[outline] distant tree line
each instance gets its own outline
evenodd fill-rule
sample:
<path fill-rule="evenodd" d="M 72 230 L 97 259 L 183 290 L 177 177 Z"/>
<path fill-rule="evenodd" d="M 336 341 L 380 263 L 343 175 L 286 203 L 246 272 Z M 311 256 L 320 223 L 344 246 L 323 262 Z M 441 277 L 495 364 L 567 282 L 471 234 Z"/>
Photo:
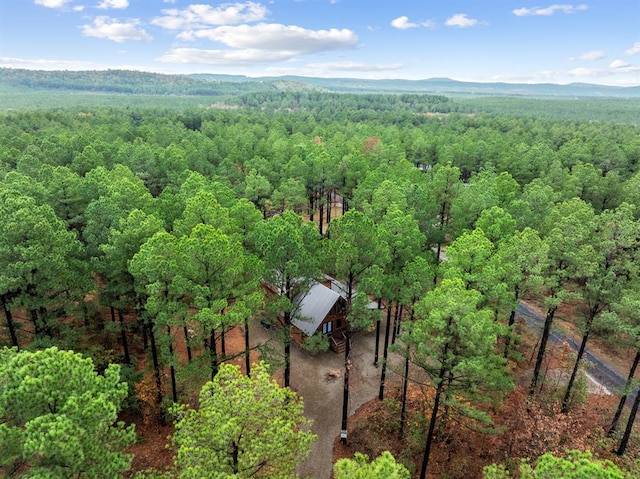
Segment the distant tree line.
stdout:
<path fill-rule="evenodd" d="M 166 75 L 130 70 L 62 71 L 32 70 L 0 68 L 1 84 L 25 86 L 34 89 L 66 90 L 126 94 L 212 96 L 236 95 L 243 92 L 260 90 L 275 91 L 275 87 L 269 83 L 253 82 L 232 82 L 214 81 L 191 78 L 185 75 Z"/>

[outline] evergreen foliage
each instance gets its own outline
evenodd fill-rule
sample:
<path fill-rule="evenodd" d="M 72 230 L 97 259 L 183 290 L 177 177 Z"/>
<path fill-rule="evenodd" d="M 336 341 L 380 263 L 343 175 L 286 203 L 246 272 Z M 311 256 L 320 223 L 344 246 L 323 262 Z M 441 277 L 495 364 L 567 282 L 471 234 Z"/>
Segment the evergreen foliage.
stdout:
<path fill-rule="evenodd" d="M 253 366 L 251 377 L 244 376 L 236 365 L 223 364 L 213 381 L 204 385 L 201 391 L 198 410 L 184 406 L 177 406 L 172 409 L 176 419 L 173 439 L 177 452 L 175 460 L 179 478 L 198 479 L 207 477 L 233 479 L 256 478 L 292 478 L 296 467 L 307 455 L 316 436 L 307 430 L 311 424 L 304 418 L 302 400 L 288 388 L 281 388 L 271 377 L 264 362 Z"/>
<path fill-rule="evenodd" d="M 120 382 L 120 366 L 116 364 L 109 365 L 101 376 L 96 372 L 92 360 L 71 351 L 63 351 L 53 347 L 35 352 L 5 349 L 0 352 L 0 466 L 11 476 L 17 471 L 23 471 L 13 477 L 84 478 L 118 478 L 129 469 L 132 457 L 122 451 L 135 441 L 134 425 L 127 427 L 117 420 L 121 405 L 127 395 L 127 384 Z"/>

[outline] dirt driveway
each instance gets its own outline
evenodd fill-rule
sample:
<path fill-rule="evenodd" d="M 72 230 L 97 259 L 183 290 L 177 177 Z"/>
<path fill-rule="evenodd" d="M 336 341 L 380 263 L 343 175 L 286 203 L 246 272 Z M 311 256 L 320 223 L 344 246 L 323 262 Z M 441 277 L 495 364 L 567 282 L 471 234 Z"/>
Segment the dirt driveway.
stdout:
<path fill-rule="evenodd" d="M 307 479 L 329 479 L 331 473 L 333 446 L 334 439 L 340 434 L 343 394 L 343 383 L 344 355 L 328 352 L 312 356 L 292 346 L 291 371 L 291 388 L 304 398 L 305 415 L 313 421 L 312 431 L 318 435 L 310 456 L 298 471 L 301 477 Z M 353 368 L 350 375 L 350 388 L 349 415 L 353 414 L 361 405 L 377 396 L 379 385 L 380 369 L 373 366 L 375 343 L 375 332 L 358 332 L 354 334 L 351 353 Z M 257 325 L 252 328 L 253 343 L 264 343 L 274 334 Z M 340 377 L 328 378 L 328 373 L 340 370 Z M 389 379 L 395 377 L 394 373 L 388 372 Z"/>

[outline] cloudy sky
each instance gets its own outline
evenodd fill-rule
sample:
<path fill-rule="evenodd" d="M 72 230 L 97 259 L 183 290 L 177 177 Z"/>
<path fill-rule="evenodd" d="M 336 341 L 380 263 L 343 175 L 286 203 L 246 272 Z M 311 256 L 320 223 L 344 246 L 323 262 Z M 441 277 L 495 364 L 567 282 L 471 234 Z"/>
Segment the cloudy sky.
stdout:
<path fill-rule="evenodd" d="M 173 0 L 0 0 L 0 67 L 67 70 L 121 68 L 168 73 L 219 73 L 264 76 L 295 74 L 304 76 L 419 79 L 442 77 L 474 81 L 539 82 L 585 82 L 624 86 L 640 84 L 640 0 L 587 0 L 583 3 L 554 3 L 537 0 L 261 0 L 232 2 Z"/>

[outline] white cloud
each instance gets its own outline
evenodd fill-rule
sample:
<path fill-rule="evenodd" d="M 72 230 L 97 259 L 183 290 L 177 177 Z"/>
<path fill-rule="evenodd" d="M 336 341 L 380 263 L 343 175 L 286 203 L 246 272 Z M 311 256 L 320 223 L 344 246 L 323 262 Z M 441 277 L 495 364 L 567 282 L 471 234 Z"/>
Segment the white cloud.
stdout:
<path fill-rule="evenodd" d="M 609 64 L 609 68 L 577 68 L 569 71 L 568 75 L 572 77 L 579 77 L 584 80 L 600 78 L 609 78 L 607 84 L 628 85 L 638 85 L 637 79 L 637 75 L 640 71 L 640 67 L 617 60 Z"/>
<path fill-rule="evenodd" d="M 259 24 L 253 26 L 245 25 L 220 27 L 213 29 L 190 32 L 191 37 L 204 38 L 222 43 L 231 48 L 226 50 L 218 49 L 174 48 L 162 56 L 158 60 L 163 62 L 240 65 L 259 63 L 271 63 L 289 60 L 298 55 L 318 53 L 324 51 L 354 48 L 359 38 L 349 30 L 309 30 L 295 26 L 286 26 L 278 24 Z"/>
<path fill-rule="evenodd" d="M 266 52 L 262 50 L 255 49 L 233 50 L 210 50 L 190 48 L 174 48 L 156 60 L 168 63 L 174 63 L 216 65 L 252 65 L 262 63 L 269 63 L 287 60 L 293 55 L 289 52 Z"/>
<path fill-rule="evenodd" d="M 65 4 L 69 3 L 73 0 L 35 0 L 35 4 L 43 6 L 49 8 L 60 8 L 65 6 Z"/>
<path fill-rule="evenodd" d="M 417 23 L 409 22 L 409 20 L 407 16 L 401 16 L 391 21 L 391 25 L 395 28 L 403 30 L 406 29 L 415 28 L 419 26 Z"/>
<path fill-rule="evenodd" d="M 640 42 L 635 42 L 633 46 L 629 49 L 625 51 L 625 54 L 630 56 L 638 54 L 640 54 Z"/>
<path fill-rule="evenodd" d="M 593 51 L 585 52 L 578 57 L 579 60 L 592 61 L 598 60 L 603 58 L 607 55 L 604 51 L 600 50 L 595 50 Z"/>
<path fill-rule="evenodd" d="M 566 14 L 571 14 L 588 9 L 588 5 L 584 4 L 577 5 L 563 4 L 556 4 L 542 8 L 538 7 L 532 8 L 523 8 L 515 9 L 511 12 L 517 16 L 550 16 L 558 12 L 562 12 Z"/>
<path fill-rule="evenodd" d="M 446 20 L 445 25 L 450 26 L 460 27 L 462 28 L 474 26 L 478 23 L 478 20 L 471 18 L 469 18 L 467 14 L 459 14 L 454 15 Z"/>
<path fill-rule="evenodd" d="M 605 70 L 600 69 L 590 68 L 577 68 L 569 71 L 568 74 L 572 76 L 587 77 L 592 76 L 596 76 L 598 71 L 599 72 L 603 72 Z"/>
<path fill-rule="evenodd" d="M 169 74 L 184 73 L 180 72 L 165 70 L 159 68 L 136 64 L 112 64 L 114 63 L 105 64 L 83 61 L 56 60 L 48 59 L 33 59 L 13 57 L 0 57 L 0 67 L 9 68 L 16 68 L 36 70 L 45 70 L 49 71 L 54 70 L 84 71 L 89 70 L 124 70 L 147 71 L 157 73 L 165 73 Z"/>
<path fill-rule="evenodd" d="M 422 27 L 433 27 L 433 22 L 429 21 L 422 22 L 418 23 L 414 22 L 409 22 L 408 16 L 401 16 L 396 18 L 389 23 L 395 28 L 403 30 L 408 29 Z"/>
<path fill-rule="evenodd" d="M 129 0 L 103 0 L 99 5 L 98 3 L 97 8 L 102 9 L 124 9 L 128 8 L 129 4 Z"/>
<path fill-rule="evenodd" d="M 217 28 L 200 30 L 179 35 L 180 39 L 187 40 L 197 38 L 203 38 L 222 43 L 229 47 L 240 49 L 253 49 L 272 52 L 277 51 L 291 52 L 291 55 L 317 53 L 322 51 L 352 48 L 358 43 L 358 37 L 349 29 L 309 30 L 298 26 L 260 23 L 255 25 L 222 26 Z"/>
<path fill-rule="evenodd" d="M 245 2 L 243 3 L 227 3 L 214 7 L 210 5 L 198 4 L 189 5 L 187 8 L 181 10 L 177 9 L 166 9 L 162 10 L 163 16 L 153 19 L 151 23 L 170 30 L 183 30 L 202 28 L 210 26 L 223 25 L 230 25 L 264 20 L 268 11 L 266 7 L 260 4 L 253 2 Z"/>
<path fill-rule="evenodd" d="M 63 60 L 37 59 L 30 59 L 14 57 L 0 57 L 0 67 L 11 68 L 37 69 L 40 70 L 83 70 L 96 69 L 96 65 L 90 62 L 83 62 Z"/>
<path fill-rule="evenodd" d="M 628 68 L 632 66 L 628 63 L 621 60 L 614 60 L 614 61 L 610 63 L 609 68 L 615 69 L 619 69 Z"/>
<path fill-rule="evenodd" d="M 139 20 L 131 20 L 127 22 L 123 22 L 104 16 L 99 16 L 94 19 L 93 25 L 85 25 L 81 26 L 82 31 L 85 36 L 108 39 L 120 43 L 127 41 L 150 41 L 154 39 L 142 29 L 138 28 Z"/>
<path fill-rule="evenodd" d="M 307 64 L 307 67 L 314 70 L 337 71 L 355 71 L 362 72 L 379 71 L 398 70 L 405 67 L 405 65 L 401 63 L 374 63 L 358 62 L 345 61 L 341 62 L 333 62 L 313 63 Z"/>

